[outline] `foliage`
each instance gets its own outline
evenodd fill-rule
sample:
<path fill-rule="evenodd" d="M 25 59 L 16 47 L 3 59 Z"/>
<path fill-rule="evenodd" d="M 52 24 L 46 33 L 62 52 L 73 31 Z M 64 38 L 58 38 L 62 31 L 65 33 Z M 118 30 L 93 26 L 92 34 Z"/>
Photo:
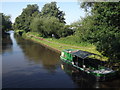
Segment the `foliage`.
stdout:
<path fill-rule="evenodd" d="M 2 35 L 4 35 L 6 31 L 10 30 L 12 27 L 12 22 L 10 20 L 10 16 L 5 15 L 2 13 L 0 13 L 0 27 L 2 27 Z"/>
<path fill-rule="evenodd" d="M 65 20 L 63 11 L 60 11 L 58 6 L 57 8 L 56 2 L 53 2 L 45 4 L 43 8 L 42 9 L 41 13 L 39 13 L 40 11 L 39 12 L 38 7 L 35 3 L 35 5 L 27 5 L 27 6 L 23 11 L 20 16 L 17 17 L 13 26 L 15 30 L 25 30 L 26 32 L 30 31 L 35 32 L 37 32 L 41 35 L 39 36 L 47 37 L 51 37 L 53 35 L 57 38 L 63 37 L 73 34 L 73 31 L 67 26 L 65 26 L 65 21 L 63 20 Z"/>
<path fill-rule="evenodd" d="M 20 35 L 21 35 L 26 32 L 23 30 L 15 30 L 15 34 Z"/>
<path fill-rule="evenodd" d="M 29 32 L 27 33 L 26 34 L 26 38 L 33 40 L 37 42 L 39 42 L 43 44 L 44 45 L 49 45 L 47 46 L 56 49 L 54 50 L 60 51 L 64 49 L 69 49 L 70 48 L 75 49 L 79 49 L 85 51 L 86 51 L 97 54 L 101 55 L 95 48 L 95 46 L 91 44 L 87 43 L 82 43 L 84 42 L 78 43 L 76 43 L 74 42 L 75 38 L 73 40 L 73 36 L 64 37 L 59 39 L 45 38 L 41 37 L 39 38 L 42 38 L 42 40 L 35 37 L 33 37 L 35 36 L 39 37 L 39 36 L 37 33 Z M 31 35 L 35 35 L 33 36 Z"/>
<path fill-rule="evenodd" d="M 27 6 L 24 10 L 23 8 L 23 12 L 21 13 L 22 14 L 17 17 L 13 26 L 15 30 L 25 30 L 26 32 L 30 31 L 30 24 L 33 18 L 37 15 L 38 15 L 39 12 L 37 4 L 33 4 L 35 5 L 27 5 Z"/>
<path fill-rule="evenodd" d="M 63 37 L 55 41 L 62 43 L 69 44 L 70 45 L 83 46 L 91 46 L 93 45 L 87 42 L 85 42 L 78 40 L 81 39 L 77 36 L 71 35 L 72 36 Z"/>
<path fill-rule="evenodd" d="M 30 26 L 32 30 L 32 32 L 37 32 L 43 37 L 52 37 L 52 35 L 53 33 L 56 38 L 63 37 L 64 37 L 73 33 L 70 29 L 69 31 L 69 28 L 59 21 L 60 20 L 55 17 L 37 17 L 35 18 L 34 18 Z"/>
<path fill-rule="evenodd" d="M 42 28 L 44 20 L 45 19 L 36 17 L 32 20 L 30 27 L 32 32 L 38 32 L 40 34 L 41 33 L 42 35 L 43 31 L 43 26 Z"/>
<path fill-rule="evenodd" d="M 93 8 L 94 2 L 83 2 L 82 4 L 81 2 L 81 6 L 80 4 L 81 8 L 85 8 L 83 9 L 87 12 L 89 12 L 90 8 Z"/>
<path fill-rule="evenodd" d="M 58 31 L 58 36 L 61 37 L 66 37 L 74 34 L 74 30 L 69 27 L 71 26 L 67 25 L 64 25 L 62 29 Z"/>
<path fill-rule="evenodd" d="M 62 12 L 64 11 L 60 11 L 59 8 L 58 6 L 57 8 L 56 2 L 53 2 L 45 4 L 41 11 L 40 16 L 45 17 L 53 17 L 53 16 L 57 18 L 58 18 L 61 23 L 65 23 L 65 18 L 64 17 L 65 13 Z"/>
<path fill-rule="evenodd" d="M 78 26 L 75 34 L 75 36 L 78 36 L 79 37 L 79 41 L 85 42 L 89 42 L 93 41 L 94 37 L 94 32 L 93 34 L 94 26 L 93 16 L 87 16 L 86 18 L 82 18 L 81 22 L 79 22 L 79 28 Z"/>
<path fill-rule="evenodd" d="M 96 38 L 98 38 L 99 39 L 96 45 L 98 50 L 101 52 L 102 52 L 103 55 L 107 56 L 111 59 L 120 59 L 120 46 L 119 48 L 120 44 L 120 19 L 119 14 L 120 16 L 120 3 L 96 3 L 94 6 L 94 8 L 92 12 L 95 14 L 96 14 L 95 17 L 96 22 L 97 26 L 95 27 L 97 31 L 98 29 L 99 31 L 100 32 L 96 31 L 100 34 L 96 34 Z"/>
<path fill-rule="evenodd" d="M 109 57 L 109 59 L 117 60 L 120 59 L 120 46 L 119 48 L 120 44 L 120 16 L 119 18 L 120 14 L 120 3 L 116 2 L 100 2 L 92 3 L 92 5 L 91 6 L 87 5 L 90 3 L 88 1 L 88 4 L 83 4 L 83 6 L 86 10 L 86 7 L 91 7 L 92 11 L 91 9 L 91 15 L 93 18 L 92 17 L 93 21 L 93 24 L 92 22 L 90 26 L 89 26 L 85 26 L 86 28 L 88 27 L 88 31 L 89 30 L 87 33 L 90 32 L 92 34 L 88 35 L 86 34 L 86 39 L 90 40 L 91 39 L 91 42 L 96 44 L 95 45 L 97 46 L 97 50 L 101 52 L 104 55 L 108 57 Z M 92 20 L 88 20 L 89 24 L 91 21 Z M 89 37 L 90 37 L 92 38 L 88 38 Z"/>

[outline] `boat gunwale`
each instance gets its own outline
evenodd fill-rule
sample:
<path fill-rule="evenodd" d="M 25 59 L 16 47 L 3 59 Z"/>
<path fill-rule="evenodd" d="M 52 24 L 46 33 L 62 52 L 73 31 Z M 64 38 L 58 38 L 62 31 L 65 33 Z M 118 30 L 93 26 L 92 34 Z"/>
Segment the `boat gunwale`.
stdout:
<path fill-rule="evenodd" d="M 68 64 L 69 64 L 89 74 L 91 74 L 97 76 L 97 77 L 104 77 L 105 75 L 108 75 L 108 74 L 115 74 L 115 71 L 114 72 L 110 72 L 110 73 L 96 73 L 96 72 L 92 72 L 92 71 L 95 71 L 95 70 L 86 71 L 85 69 L 71 63 L 72 62 L 62 57 L 62 56 L 60 56 L 61 60 L 65 62 L 68 62 Z M 96 70 L 97 70 L 97 69 Z"/>

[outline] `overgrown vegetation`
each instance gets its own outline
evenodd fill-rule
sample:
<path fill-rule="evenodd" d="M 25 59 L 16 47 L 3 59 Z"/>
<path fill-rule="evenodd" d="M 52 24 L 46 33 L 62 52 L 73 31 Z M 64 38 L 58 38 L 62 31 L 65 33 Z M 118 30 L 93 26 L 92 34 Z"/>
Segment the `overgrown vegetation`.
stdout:
<path fill-rule="evenodd" d="M 85 2 L 81 4 L 81 8 L 84 8 L 88 15 L 87 17 L 83 18 L 79 21 L 73 23 L 72 26 L 76 27 L 75 31 L 76 31 L 74 35 L 71 37 L 75 38 L 76 36 L 76 42 L 80 42 L 79 43 L 83 42 L 87 42 L 95 45 L 97 50 L 103 55 L 109 58 L 110 61 L 119 62 L 120 58 L 120 26 L 120 16 L 119 18 L 120 12 L 120 3 L 114 2 Z"/>
<path fill-rule="evenodd" d="M 74 33 L 73 32 L 73 31 L 66 26 L 65 27 L 64 23 L 62 23 L 58 20 L 60 19 L 56 19 L 58 18 L 51 16 L 53 17 L 39 17 L 41 18 L 38 17 L 34 18 L 31 24 L 31 31 L 33 32 L 37 32 L 38 33 L 43 37 L 52 37 L 53 34 L 53 37 L 58 38 L 67 36 Z"/>
<path fill-rule="evenodd" d="M 120 59 L 119 55 L 120 57 L 120 22 L 119 24 L 120 20 L 120 16 L 119 18 L 120 12 L 120 3 L 114 2 L 98 2 L 100 3 L 96 2 L 97 3 L 93 2 L 95 3 L 83 3 L 82 6 L 83 7 L 86 9 L 87 7 L 91 7 L 91 15 L 86 18 L 90 17 L 87 21 L 89 24 L 89 26 L 86 26 L 85 30 L 84 28 L 85 35 L 85 39 L 89 41 L 90 43 L 94 43 L 96 46 L 98 51 L 99 51 L 105 56 L 109 57 L 109 60 L 118 60 Z M 83 26 L 85 26 L 84 24 Z"/>
<path fill-rule="evenodd" d="M 25 30 L 23 31 L 27 32 L 31 30 L 30 27 L 30 26 L 32 19 L 40 13 L 38 9 L 38 7 L 35 3 L 34 5 L 27 5 L 27 6 L 24 10 L 23 8 L 23 13 L 22 11 L 21 15 L 18 16 L 15 20 L 15 22 L 13 26 L 14 30 Z"/>
<path fill-rule="evenodd" d="M 120 3 L 116 2 L 87 2 L 81 3 L 81 8 L 84 8 L 88 15 L 80 20 L 71 24 L 72 25 L 67 25 L 65 24 L 65 20 L 63 11 L 60 11 L 56 4 L 56 2 L 53 2 L 45 4 L 41 11 L 38 10 L 38 6 L 36 5 L 28 5 L 23 11 L 20 16 L 17 17 L 15 22 L 14 25 L 14 29 L 17 30 L 25 30 L 25 32 L 31 32 L 36 33 L 39 35 L 38 36 L 46 38 L 58 38 L 53 40 L 54 42 L 58 42 L 67 44 L 76 45 L 90 46 L 95 45 L 97 50 L 103 55 L 109 58 L 109 60 L 115 61 L 119 61 L 120 59 L 120 22 Z"/>
<path fill-rule="evenodd" d="M 65 25 L 65 20 L 64 15 L 66 14 L 62 12 L 64 11 L 60 11 L 59 8 L 58 6 L 57 8 L 56 2 L 53 2 L 45 4 L 41 11 L 38 10 L 39 7 L 35 4 L 36 5 L 27 5 L 27 6 L 23 11 L 20 16 L 17 17 L 13 26 L 15 30 L 25 30 L 25 32 L 29 32 L 29 31 L 33 32 L 37 32 L 38 33 L 43 37 L 54 37 L 56 38 L 65 37 L 69 35 L 73 34 L 72 28 L 71 30 L 69 27 L 70 26 Z"/>
<path fill-rule="evenodd" d="M 10 16 L 8 16 L 2 13 L 0 13 L 0 25 L 1 29 L 0 30 L 2 30 L 2 35 L 3 37 L 7 34 L 5 33 L 12 28 L 12 23 L 10 19 Z"/>

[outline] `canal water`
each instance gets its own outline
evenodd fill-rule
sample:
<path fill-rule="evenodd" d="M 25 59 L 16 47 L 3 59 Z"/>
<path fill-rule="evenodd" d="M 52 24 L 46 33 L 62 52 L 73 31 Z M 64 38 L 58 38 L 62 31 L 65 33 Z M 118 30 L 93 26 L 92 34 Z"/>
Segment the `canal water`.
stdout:
<path fill-rule="evenodd" d="M 14 32 L 13 31 L 9 31 L 10 35 L 5 38 L 3 38 L 2 47 L 2 56 L 2 87 L 5 88 L 112 88 L 119 88 L 120 86 L 120 79 L 116 79 L 111 81 L 101 82 L 97 82 L 88 77 L 85 76 L 77 70 L 73 68 L 66 64 L 62 63 L 59 57 L 60 55 L 54 51 L 47 48 L 39 44 L 22 38 L 17 36 L 14 36 Z"/>

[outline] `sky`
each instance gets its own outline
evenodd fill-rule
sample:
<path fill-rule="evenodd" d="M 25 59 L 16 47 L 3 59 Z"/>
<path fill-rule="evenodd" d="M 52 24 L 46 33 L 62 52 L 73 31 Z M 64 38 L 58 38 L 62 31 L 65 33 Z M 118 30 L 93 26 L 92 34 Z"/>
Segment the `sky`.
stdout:
<path fill-rule="evenodd" d="M 22 9 L 27 7 L 28 4 L 37 4 L 39 7 L 40 12 L 42 8 L 46 3 L 50 3 L 51 1 L 52 0 L 45 1 L 47 0 L 41 0 L 40 2 L 36 1 L 37 2 L 29 1 L 30 0 L 26 1 L 27 0 L 23 1 L 16 2 L 14 1 L 9 1 L 11 0 L 8 1 L 0 2 L 0 7 L 2 3 L 2 8 L 0 8 L 0 12 L 4 13 L 6 15 L 10 15 L 11 17 L 11 21 L 14 23 L 16 17 L 17 17 L 22 13 Z M 77 1 L 68 1 L 64 2 L 59 0 L 58 3 L 56 0 L 57 4 L 58 5 L 56 6 L 61 8 L 59 9 L 65 13 L 65 20 L 67 25 L 68 23 L 68 25 L 76 21 L 80 20 L 80 17 L 85 17 L 85 13 L 83 9 L 80 8 L 80 3 Z"/>

